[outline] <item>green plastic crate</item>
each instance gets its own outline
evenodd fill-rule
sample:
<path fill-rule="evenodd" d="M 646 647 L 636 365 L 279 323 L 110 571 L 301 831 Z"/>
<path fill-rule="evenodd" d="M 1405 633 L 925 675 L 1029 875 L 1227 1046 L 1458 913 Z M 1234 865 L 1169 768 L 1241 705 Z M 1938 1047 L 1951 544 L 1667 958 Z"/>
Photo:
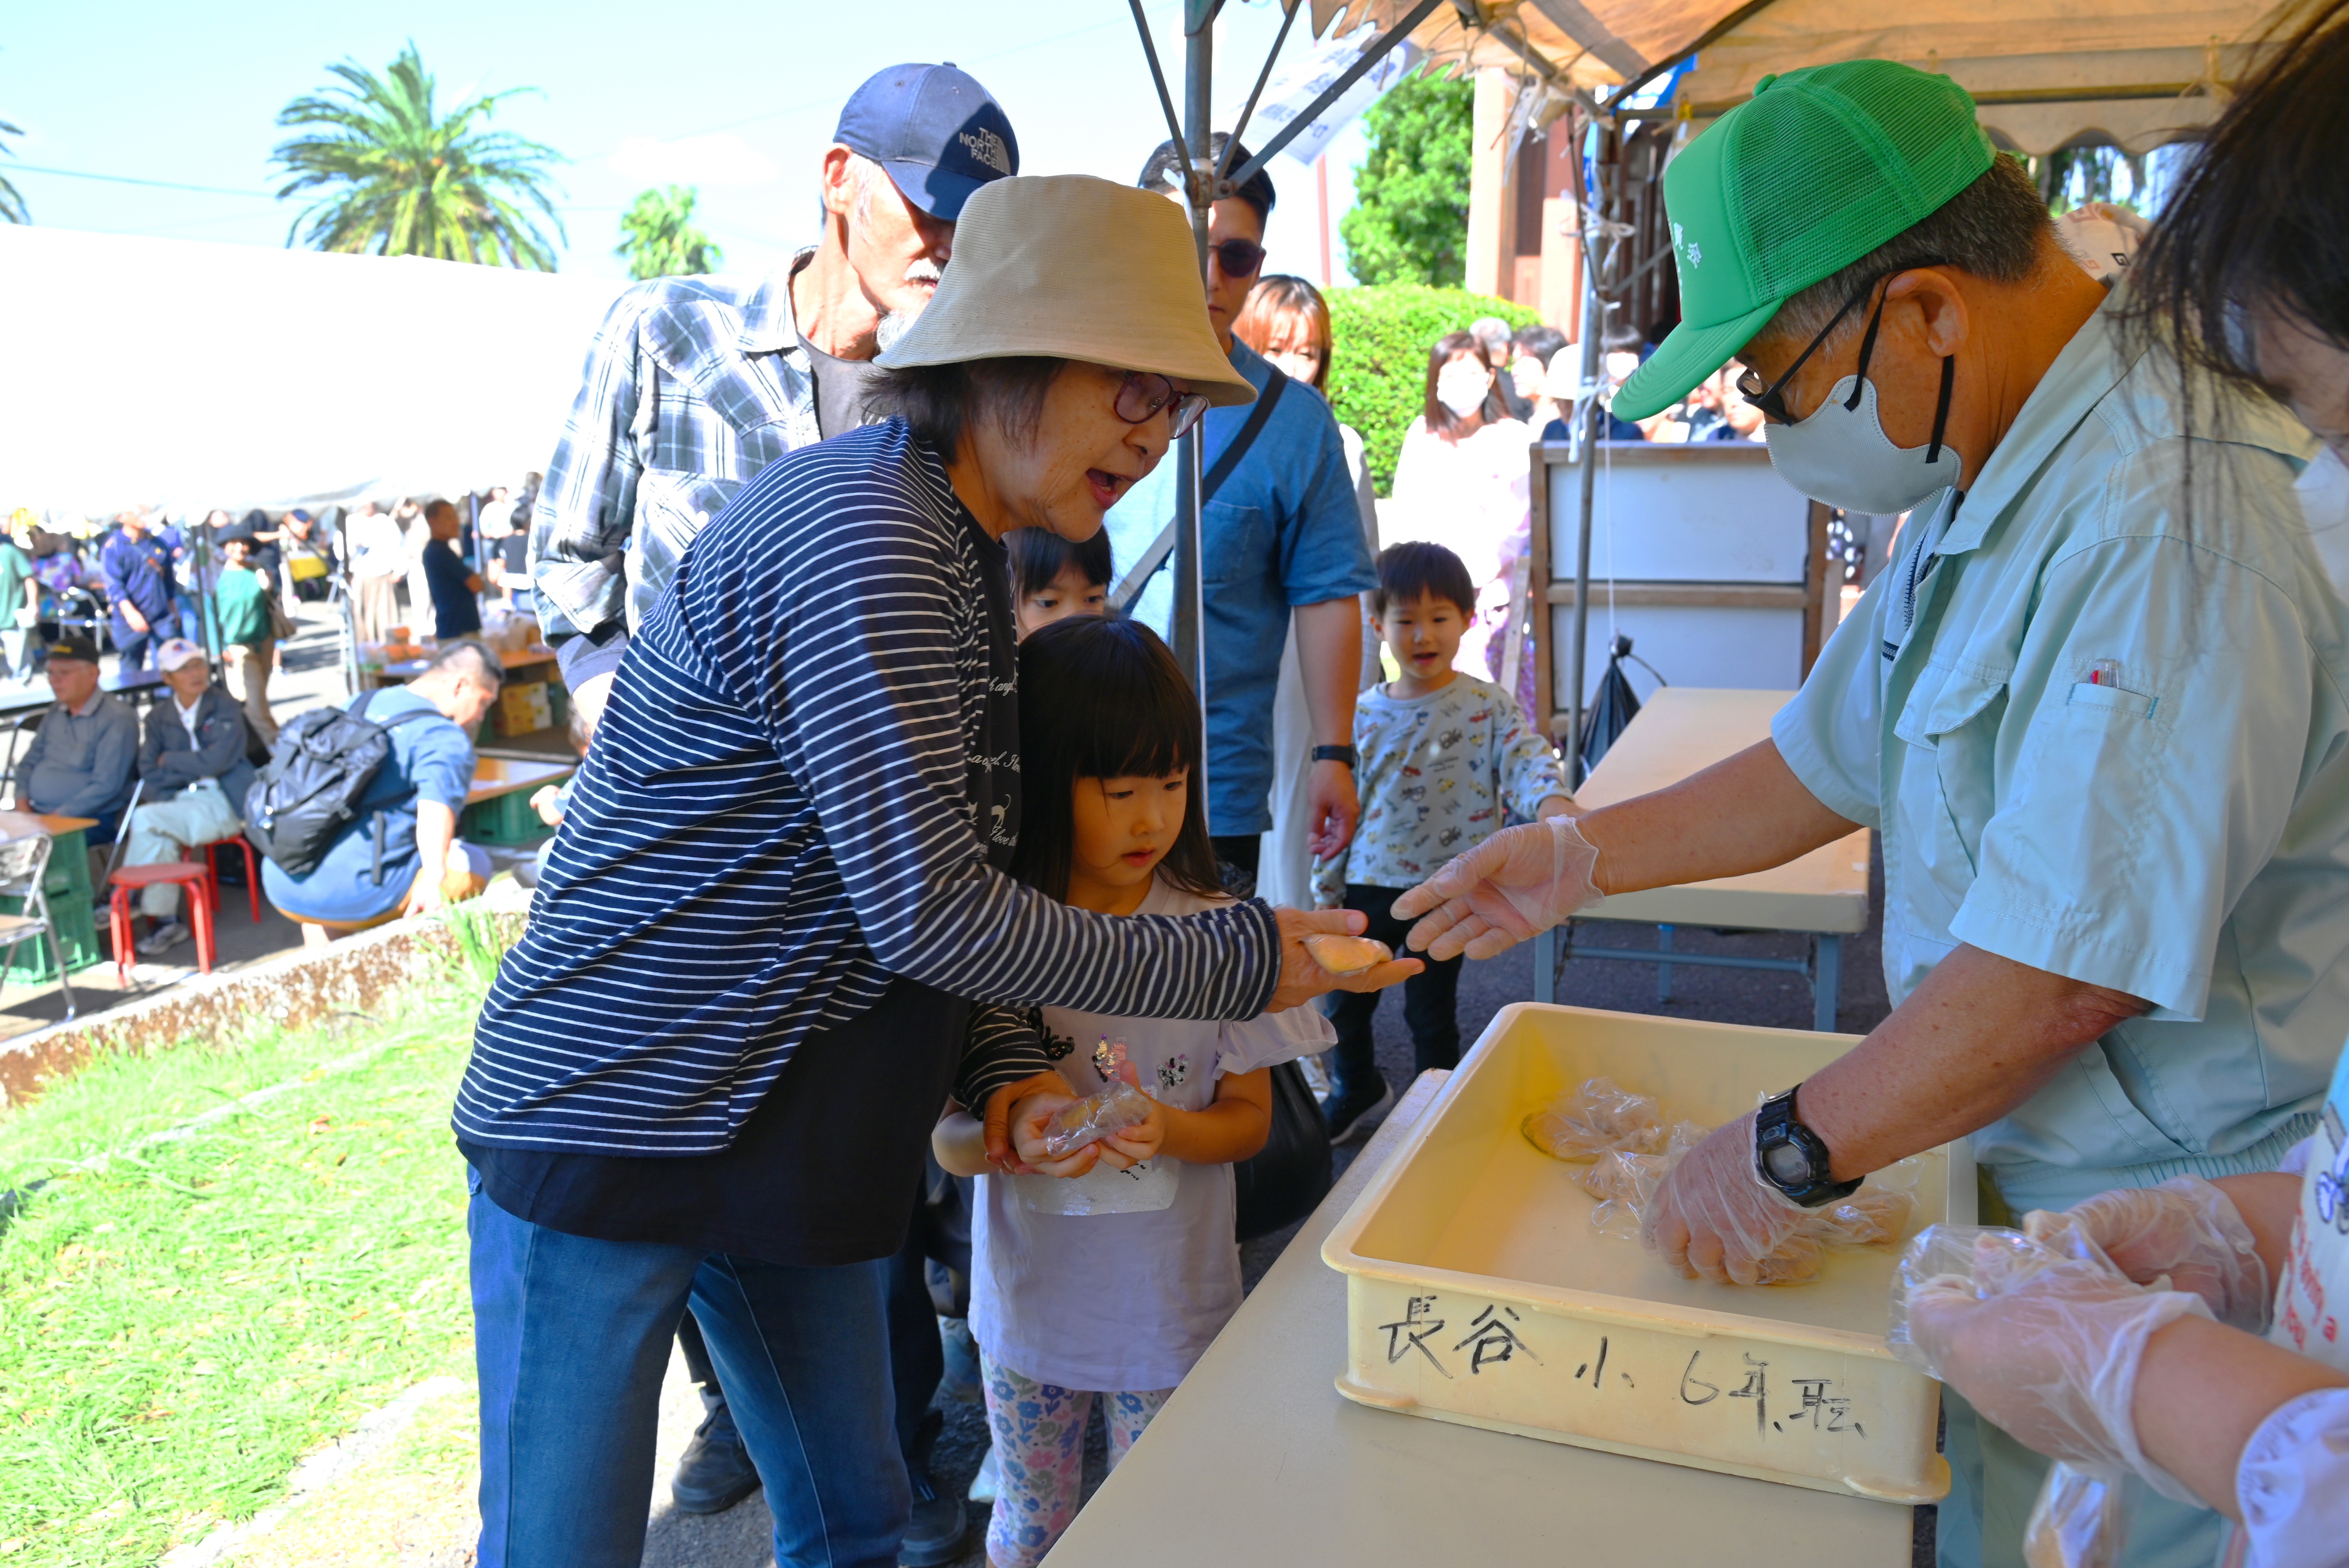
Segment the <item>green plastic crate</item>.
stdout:
<path fill-rule="evenodd" d="M 78 972 L 111 959 L 106 941 L 96 926 L 85 834 L 78 830 L 55 839 L 43 885 L 49 915 L 69 972 Z M 0 950 L 0 983 L 38 985 L 54 982 L 57 977 L 47 943 L 37 936 Z M 0 913 L 21 913 L 24 900 L 0 897 Z"/>
<path fill-rule="evenodd" d="M 460 817 L 459 836 L 470 842 L 503 847 L 528 847 L 552 836 L 553 831 L 527 804 L 533 790 L 516 790 L 470 805 Z"/>

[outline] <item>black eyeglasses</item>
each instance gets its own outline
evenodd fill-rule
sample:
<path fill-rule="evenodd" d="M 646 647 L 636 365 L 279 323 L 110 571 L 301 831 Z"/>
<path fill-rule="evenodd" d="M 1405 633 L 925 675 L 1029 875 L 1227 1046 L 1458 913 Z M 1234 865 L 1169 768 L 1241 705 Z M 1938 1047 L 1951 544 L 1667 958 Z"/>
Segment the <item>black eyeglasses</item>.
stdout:
<path fill-rule="evenodd" d="M 1233 239 L 1210 245 L 1209 249 L 1224 275 L 1235 279 L 1254 274 L 1262 264 L 1268 253 L 1260 243 L 1244 239 Z"/>
<path fill-rule="evenodd" d="M 1124 375 L 1112 406 L 1119 418 L 1130 424 L 1143 424 L 1163 411 L 1168 414 L 1171 438 L 1179 438 L 1193 428 L 1209 404 L 1205 394 L 1177 392 L 1169 379 L 1154 373 L 1130 371 Z"/>
<path fill-rule="evenodd" d="M 1738 392 L 1773 421 L 1785 425 L 1798 422 L 1785 404 L 1784 394 L 1786 386 L 1855 308 L 1868 299 L 1879 284 L 1888 284 L 1907 271 L 1947 264 L 1937 260 L 1926 260 L 1888 271 L 1870 279 L 1851 296 L 1782 375 L 1766 387 L 1756 371 L 1746 368 L 1734 382 Z M 1860 352 L 1857 374 L 1864 378 L 1873 351 L 1882 315 L 1882 300 L 1871 315 Z M 1854 407 L 1858 398 L 1855 388 Z"/>

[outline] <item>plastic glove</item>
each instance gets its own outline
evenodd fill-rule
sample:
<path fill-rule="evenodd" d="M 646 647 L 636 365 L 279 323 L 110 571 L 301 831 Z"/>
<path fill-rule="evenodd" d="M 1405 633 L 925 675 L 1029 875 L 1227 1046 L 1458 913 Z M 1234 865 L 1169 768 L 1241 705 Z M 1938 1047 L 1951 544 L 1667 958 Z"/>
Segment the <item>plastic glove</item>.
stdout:
<path fill-rule="evenodd" d="M 1710 1134 L 1673 1165 L 1648 1207 L 1641 1228 L 1641 1242 L 1683 1276 L 1742 1284 L 1800 1283 L 1816 1273 L 1822 1255 L 1816 1247 L 1795 1251 L 1786 1244 L 1810 1214 L 1761 1178 L 1755 1164 L 1755 1112 L 1748 1112 Z"/>
<path fill-rule="evenodd" d="M 2189 1175 L 2171 1179 L 2153 1188 L 2108 1191 L 2061 1212 L 2034 1212 L 2023 1217 L 2023 1232 L 2037 1241 L 2051 1242 L 2061 1230 L 2075 1229 L 2095 1244 L 2119 1272 L 2138 1284 L 2150 1285 L 2167 1276 L 2170 1288 L 2200 1295 L 2219 1322 L 2256 1334 L 2266 1332 L 2271 1302 L 2271 1283 L 2251 1233 L 2230 1198 L 2209 1181 Z"/>
<path fill-rule="evenodd" d="M 1599 852 L 1583 836 L 1573 818 L 1562 817 L 1504 830 L 1465 854 L 1456 857 L 1428 881 L 1399 896 L 1392 909 L 1397 919 L 1420 917 L 1407 938 L 1409 947 L 1441 961 L 1464 954 L 1471 958 L 1488 958 L 1562 922 L 1604 897 L 1592 882 Z"/>
<path fill-rule="evenodd" d="M 2191 1503 L 2194 1494 L 2146 1458 L 2135 1432 L 2132 1399 L 2146 1344 L 2155 1332 L 2185 1315 L 2211 1315 L 2202 1297 L 2178 1291 L 2146 1291 L 2095 1258 L 2068 1257 L 2013 1230 L 1934 1226 L 1924 1232 L 1904 1254 L 1894 1287 L 1892 1347 L 1899 1357 L 1957 1388 L 1985 1418 L 2033 1449 L 2107 1477 L 2133 1470 L 2163 1495 Z"/>

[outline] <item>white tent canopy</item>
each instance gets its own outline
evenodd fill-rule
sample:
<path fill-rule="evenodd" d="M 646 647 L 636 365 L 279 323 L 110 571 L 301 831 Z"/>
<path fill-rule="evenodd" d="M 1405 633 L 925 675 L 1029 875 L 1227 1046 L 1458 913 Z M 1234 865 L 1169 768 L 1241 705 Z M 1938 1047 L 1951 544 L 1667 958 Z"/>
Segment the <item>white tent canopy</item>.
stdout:
<path fill-rule="evenodd" d="M 0 297 L 7 301 L 5 370 L 0 373 L 0 511 L 21 506 L 64 516 L 103 516 L 134 504 L 160 503 L 175 511 L 303 504 L 517 484 L 553 454 L 594 327 L 625 283 L 418 259 L 357 256 L 0 225 Z"/>
<path fill-rule="evenodd" d="M 2225 86 L 2243 74 L 2251 46 L 2278 15 L 2271 0 L 1917 0 L 1894 7 L 1875 0 L 1475 0 L 1440 6 L 1412 36 L 1435 64 L 1502 67 L 1539 76 L 1556 88 L 1605 87 L 1642 79 L 1695 52 L 1698 63 L 1678 87 L 1674 105 L 1684 117 L 1709 119 L 1746 98 L 1763 76 L 1834 61 L 1880 57 L 1949 74 L 1978 98 L 1982 121 L 2006 146 L 2034 154 L 2080 143 L 2110 141 L 2137 153 L 2193 131 L 2216 115 Z M 1316 31 L 1339 14 L 1389 25 L 1413 8 L 1413 0 L 1312 0 Z"/>

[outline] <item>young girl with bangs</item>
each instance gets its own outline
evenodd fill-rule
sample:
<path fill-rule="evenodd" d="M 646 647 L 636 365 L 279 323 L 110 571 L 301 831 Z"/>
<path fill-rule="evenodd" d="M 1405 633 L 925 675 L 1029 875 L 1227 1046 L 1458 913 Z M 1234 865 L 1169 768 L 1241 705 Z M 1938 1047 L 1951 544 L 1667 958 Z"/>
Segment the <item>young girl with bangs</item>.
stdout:
<path fill-rule="evenodd" d="M 1260 1150 L 1270 1129 L 1270 1067 L 1323 1048 L 1335 1037 L 1322 1015 L 1309 1006 L 1241 1023 L 1114 1017 L 1046 1006 L 1040 1020 L 1062 1075 L 1081 1096 L 1123 1077 L 1154 1101 L 1147 1121 L 1028 1174 L 1006 1174 L 987 1165 L 978 1122 L 959 1110 L 941 1120 L 933 1143 L 947 1171 L 982 1177 L 973 1225 L 972 1329 L 979 1346 L 1000 1481 L 986 1543 L 992 1568 L 1033 1568 L 1065 1529 L 1078 1508 L 1084 1432 L 1095 1396 L 1103 1397 L 1114 1466 L 1241 1302 L 1232 1164 Z M 1179 916 L 1225 905 L 1199 793 L 1190 786 L 1201 748 L 1201 711 L 1169 649 L 1137 622 L 1084 617 L 1060 621 L 1030 633 L 1020 645 L 1020 729 L 1026 810 L 1010 873 L 1073 907 L 1116 916 Z M 1038 1101 L 1038 1117 L 1065 1102 Z"/>

